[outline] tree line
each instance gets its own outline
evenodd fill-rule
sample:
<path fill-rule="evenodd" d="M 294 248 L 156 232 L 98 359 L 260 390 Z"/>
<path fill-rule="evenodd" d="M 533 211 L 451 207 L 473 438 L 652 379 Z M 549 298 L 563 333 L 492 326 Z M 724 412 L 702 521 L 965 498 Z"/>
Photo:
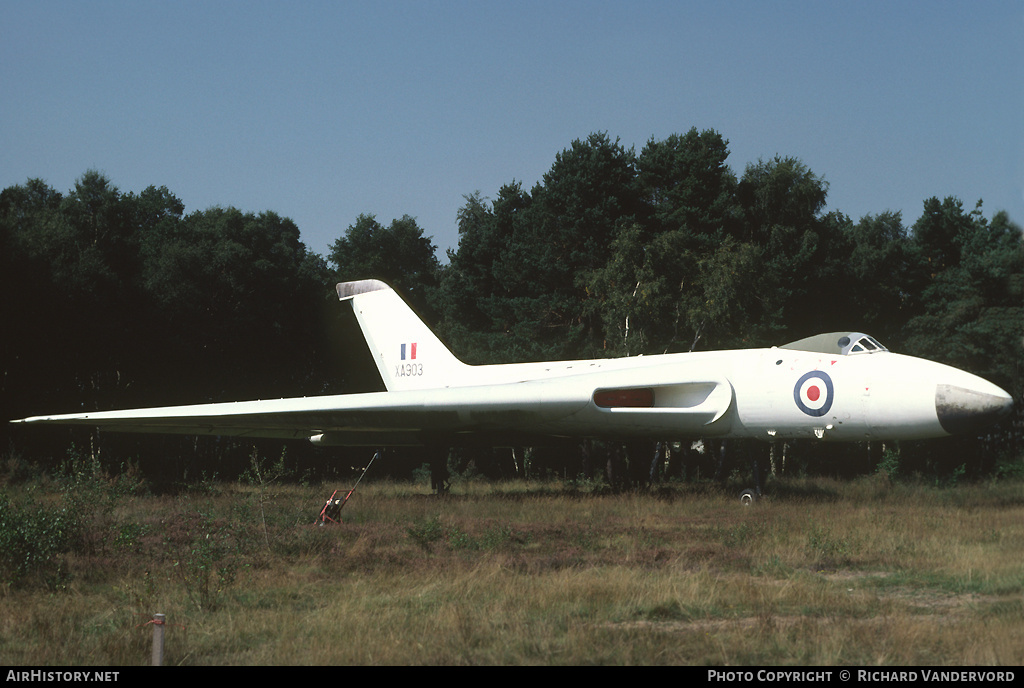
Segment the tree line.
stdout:
<path fill-rule="evenodd" d="M 550 169 L 529 191 L 513 179 L 489 197 L 473 191 L 457 213 L 459 242 L 442 264 L 431 240 L 409 214 L 386 225 L 370 214 L 361 215 L 335 240 L 326 258 L 306 249 L 295 222 L 269 211 L 257 214 L 223 206 L 190 213 L 166 186 L 122 193 L 103 174 L 88 170 L 66 194 L 35 178 L 0 191 L 0 279 L 3 287 L 0 398 L 6 418 L 43 413 L 363 391 L 379 387 L 357 333 L 332 294 L 334 282 L 379 277 L 397 288 L 461 358 L 471 363 L 584 358 L 777 345 L 820 332 L 851 329 L 873 334 L 891 349 L 969 369 L 1024 399 L 1024 246 L 1021 228 L 1002 211 L 986 218 L 980 201 L 969 209 L 957 198 L 928 198 L 912 225 L 890 210 L 853 220 L 839 211 L 825 212 L 828 183 L 797 158 L 780 156 L 747 165 L 739 176 L 728 166 L 728 143 L 716 130 L 690 131 L 650 141 L 639 152 L 597 132 L 557 153 Z M 182 438 L 158 441 L 65 433 L 13 432 L 5 426 L 5 443 L 23 452 L 60 452 L 61 442 L 102 442 L 109 459 L 132 454 L 177 475 L 236 470 L 253 444 Z M 939 475 L 959 470 L 979 475 L 1006 469 L 1021 458 L 1011 420 L 981 441 L 977 437 L 903 449 L 903 469 Z M 307 448 L 288 448 L 293 460 L 311 470 L 332 460 Z M 839 451 L 829 444 L 833 456 L 819 470 L 836 470 Z M 589 467 L 563 459 L 565 473 Z M 819 471 L 811 451 L 803 467 Z M 534 471 L 546 465 L 538 451 Z"/>

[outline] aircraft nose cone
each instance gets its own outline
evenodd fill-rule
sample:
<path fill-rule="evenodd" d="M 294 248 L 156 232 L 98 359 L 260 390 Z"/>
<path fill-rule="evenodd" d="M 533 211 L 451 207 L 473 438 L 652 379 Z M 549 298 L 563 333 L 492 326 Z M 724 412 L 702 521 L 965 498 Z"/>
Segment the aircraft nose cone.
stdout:
<path fill-rule="evenodd" d="M 985 389 L 971 389 L 955 385 L 939 384 L 936 389 L 935 404 L 939 422 L 943 429 L 950 434 L 961 434 L 979 430 L 997 422 L 1009 414 L 1013 408 L 1013 401 L 1009 394 L 994 385 L 985 383 Z"/>

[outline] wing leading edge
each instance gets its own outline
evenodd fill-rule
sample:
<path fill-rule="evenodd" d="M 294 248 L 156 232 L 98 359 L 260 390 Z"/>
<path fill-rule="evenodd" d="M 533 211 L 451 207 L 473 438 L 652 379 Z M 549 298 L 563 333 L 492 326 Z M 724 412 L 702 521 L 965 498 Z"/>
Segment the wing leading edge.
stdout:
<path fill-rule="evenodd" d="M 109 431 L 293 439 L 309 439 L 318 444 L 359 446 L 406 445 L 484 441 L 495 445 L 523 443 L 524 438 L 565 437 L 577 435 L 610 436 L 648 432 L 654 426 L 687 424 L 700 428 L 720 420 L 731 405 L 732 391 L 726 382 L 693 383 L 689 398 L 681 386 L 643 388 L 651 393 L 651 403 L 637 409 L 631 402 L 634 388 L 609 389 L 600 385 L 609 378 L 592 374 L 577 377 L 501 385 L 239 402 L 32 417 L 13 422 L 29 424 L 85 425 Z"/>
<path fill-rule="evenodd" d="M 478 398 L 481 394 L 442 394 L 442 389 L 239 402 L 30 417 L 15 423 L 83 425 L 111 431 L 294 439 L 307 438 L 323 444 L 382 444 L 421 443 L 417 440 L 425 432 L 450 434 L 479 431 L 501 419 L 505 425 L 516 416 L 536 422 L 536 417 L 520 412 L 514 400 Z M 563 400 L 561 414 L 577 410 L 586 401 Z M 543 404 L 546 414 L 553 418 L 556 404 Z"/>

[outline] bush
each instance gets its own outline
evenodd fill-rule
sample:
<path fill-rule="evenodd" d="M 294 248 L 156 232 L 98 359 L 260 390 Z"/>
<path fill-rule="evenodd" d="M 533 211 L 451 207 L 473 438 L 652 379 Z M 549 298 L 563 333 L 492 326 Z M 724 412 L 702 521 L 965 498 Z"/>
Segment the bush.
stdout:
<path fill-rule="evenodd" d="M 67 570 L 65 557 L 81 539 L 82 524 L 74 512 L 65 505 L 54 509 L 31 500 L 22 505 L 12 502 L 7 493 L 0 493 L 0 583 L 4 588 L 17 587 L 34 583 L 53 589 L 63 588 L 67 581 Z"/>
<path fill-rule="evenodd" d="M 52 589 L 64 588 L 70 578 L 66 558 L 71 553 L 95 554 L 105 551 L 111 542 L 120 547 L 139 537 L 139 528 L 117 523 L 113 511 L 119 499 L 145 490 L 133 467 L 123 467 L 113 480 L 107 476 L 96 457 L 77 451 L 73 445 L 51 479 L 41 473 L 34 473 L 34 478 L 15 490 L 0 492 L 0 585 L 4 588 L 39 585 Z M 45 493 L 39 486 L 49 486 Z M 21 473 L 29 475 L 29 470 L 23 469 Z"/>

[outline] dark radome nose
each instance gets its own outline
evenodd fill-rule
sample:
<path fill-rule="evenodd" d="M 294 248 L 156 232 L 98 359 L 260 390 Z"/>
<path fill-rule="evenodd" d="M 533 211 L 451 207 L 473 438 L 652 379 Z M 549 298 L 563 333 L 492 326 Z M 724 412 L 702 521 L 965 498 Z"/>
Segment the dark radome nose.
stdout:
<path fill-rule="evenodd" d="M 945 431 L 951 434 L 961 434 L 977 431 L 995 423 L 1010 414 L 1013 408 L 1013 401 L 1010 396 L 994 385 L 988 385 L 991 389 L 987 392 L 946 384 L 939 384 L 936 389 L 935 404 L 939 423 Z"/>

